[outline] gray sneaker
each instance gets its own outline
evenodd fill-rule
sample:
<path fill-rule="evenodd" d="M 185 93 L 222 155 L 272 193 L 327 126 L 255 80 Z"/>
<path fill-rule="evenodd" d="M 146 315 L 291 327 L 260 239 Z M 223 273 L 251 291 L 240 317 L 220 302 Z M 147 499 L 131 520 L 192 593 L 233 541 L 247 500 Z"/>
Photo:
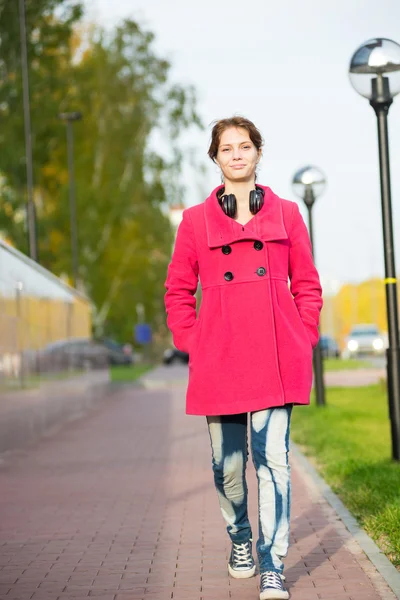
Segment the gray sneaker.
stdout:
<path fill-rule="evenodd" d="M 260 600 L 289 600 L 289 595 L 288 591 L 284 589 L 283 584 L 283 576 L 276 572 L 268 571 L 260 574 Z"/>
<path fill-rule="evenodd" d="M 251 578 L 255 573 L 256 566 L 252 554 L 252 540 L 248 541 L 243 543 L 232 543 L 232 548 L 228 566 L 228 571 L 233 578 Z"/>

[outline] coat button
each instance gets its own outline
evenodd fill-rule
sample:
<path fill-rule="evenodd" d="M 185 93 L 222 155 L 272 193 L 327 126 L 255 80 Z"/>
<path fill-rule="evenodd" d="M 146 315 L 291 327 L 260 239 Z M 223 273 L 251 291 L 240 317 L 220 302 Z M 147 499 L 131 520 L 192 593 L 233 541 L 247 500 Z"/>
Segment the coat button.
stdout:
<path fill-rule="evenodd" d="M 230 281 L 234 279 L 233 273 L 228 271 L 224 274 L 224 278 L 226 281 Z"/>
<path fill-rule="evenodd" d="M 223 254 L 227 255 L 231 253 L 232 251 L 231 247 L 228 245 L 224 245 L 223 247 L 222 245 L 222 250 Z"/>
<path fill-rule="evenodd" d="M 263 243 L 260 241 L 256 241 L 255 240 L 254 245 L 255 250 L 259 250 L 258 251 L 262 250 L 263 246 Z"/>
<path fill-rule="evenodd" d="M 263 267 L 259 267 L 256 272 L 259 276 L 262 276 L 266 274 L 266 269 Z"/>

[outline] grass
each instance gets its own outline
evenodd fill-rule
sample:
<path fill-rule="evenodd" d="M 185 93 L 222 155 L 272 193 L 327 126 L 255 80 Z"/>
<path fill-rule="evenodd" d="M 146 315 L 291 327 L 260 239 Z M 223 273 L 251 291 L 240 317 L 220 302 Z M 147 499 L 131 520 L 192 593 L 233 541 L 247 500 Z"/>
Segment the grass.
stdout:
<path fill-rule="evenodd" d="M 292 427 L 292 437 L 310 459 L 324 478 L 358 520 L 361 525 L 393 563 L 400 570 L 400 464 L 391 460 L 391 441 L 387 399 L 385 387 L 380 385 L 358 388 L 327 388 L 327 407 L 317 408 L 313 399 L 311 407 L 299 407 L 293 412 Z"/>
<path fill-rule="evenodd" d="M 350 370 L 366 368 L 371 368 L 372 364 L 367 361 L 363 361 L 354 359 L 341 359 L 329 358 L 324 360 L 324 370 L 329 371 L 346 370 Z"/>
<path fill-rule="evenodd" d="M 111 381 L 116 382 L 132 382 L 138 379 L 142 375 L 153 367 L 153 365 L 148 363 L 142 363 L 131 366 L 116 366 L 110 367 L 110 377 Z"/>

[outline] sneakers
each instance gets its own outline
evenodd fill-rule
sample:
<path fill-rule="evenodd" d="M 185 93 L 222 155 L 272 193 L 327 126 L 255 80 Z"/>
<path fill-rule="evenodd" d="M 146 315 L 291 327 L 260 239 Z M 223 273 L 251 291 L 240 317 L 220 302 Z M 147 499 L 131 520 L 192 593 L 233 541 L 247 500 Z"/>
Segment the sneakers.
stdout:
<path fill-rule="evenodd" d="M 260 573 L 260 600 L 289 600 L 289 594 L 283 587 L 282 581 L 283 577 L 279 573 L 271 571 Z"/>
<path fill-rule="evenodd" d="M 247 542 L 241 543 L 232 543 L 232 548 L 228 566 L 228 571 L 233 578 L 249 578 L 254 575 L 256 567 L 252 554 L 252 539 Z"/>

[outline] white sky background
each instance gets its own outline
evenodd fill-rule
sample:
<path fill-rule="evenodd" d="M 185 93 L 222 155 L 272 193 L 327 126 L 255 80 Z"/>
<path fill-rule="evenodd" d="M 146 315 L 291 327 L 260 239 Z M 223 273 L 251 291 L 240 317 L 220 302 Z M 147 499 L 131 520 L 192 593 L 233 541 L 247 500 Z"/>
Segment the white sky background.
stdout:
<path fill-rule="evenodd" d="M 328 182 L 326 191 L 317 200 L 313 212 L 317 266 L 324 280 L 357 281 L 384 274 L 382 226 L 380 198 L 376 117 L 367 100 L 358 95 L 349 83 L 348 68 L 352 54 L 365 41 L 374 37 L 388 37 L 400 43 L 400 4 L 399 0 L 258 0 L 200 0 L 86 0 L 87 18 L 107 27 L 126 17 L 132 18 L 156 35 L 154 47 L 158 55 L 172 62 L 171 80 L 196 86 L 199 112 L 207 128 L 205 132 L 192 131 L 182 139 L 185 146 L 196 146 L 199 157 L 210 163 L 208 176 L 202 179 L 188 167 L 185 171 L 186 185 L 191 190 L 186 199 L 187 206 L 201 202 L 220 181 L 219 174 L 206 155 L 210 138 L 210 123 L 215 119 L 241 114 L 251 119 L 262 132 L 265 144 L 258 181 L 269 186 L 282 197 L 297 201 L 306 220 L 306 212 L 301 200 L 295 197 L 291 188 L 291 179 L 297 168 L 313 163 L 325 172 Z M 389 113 L 393 216 L 396 250 L 396 268 L 400 273 L 400 94 L 394 101 Z"/>

